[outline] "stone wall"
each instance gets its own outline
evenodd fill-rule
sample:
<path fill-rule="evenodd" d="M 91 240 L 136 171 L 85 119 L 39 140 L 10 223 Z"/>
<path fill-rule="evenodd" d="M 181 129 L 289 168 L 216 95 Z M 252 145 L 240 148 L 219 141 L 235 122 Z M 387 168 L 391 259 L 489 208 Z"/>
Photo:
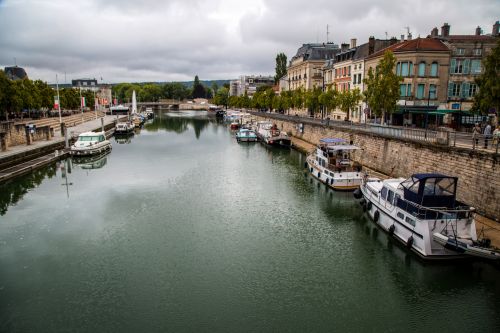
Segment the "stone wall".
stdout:
<path fill-rule="evenodd" d="M 2 134 L 2 141 L 5 146 L 2 146 L 2 150 L 12 146 L 21 145 L 26 145 L 27 143 L 26 129 L 25 124 L 15 124 L 12 122 L 5 122 L 0 125 L 0 132 L 4 134 Z M 32 143 L 36 141 L 49 140 L 54 136 L 54 131 L 52 127 L 47 125 L 47 126 L 36 127 L 35 133 L 31 134 L 30 143 Z"/>
<path fill-rule="evenodd" d="M 296 123 L 266 118 L 278 125 L 278 127 L 292 135 L 315 145 L 324 137 L 338 137 L 347 139 L 364 150 L 354 153 L 354 159 L 367 167 L 392 177 L 401 177 L 406 178 L 415 173 L 441 173 L 459 178 L 457 192 L 458 200 L 474 207 L 481 213 L 491 218 L 496 219 L 500 218 L 500 176 L 499 157 L 491 153 L 481 152 L 472 152 L 471 150 L 451 147 L 446 147 L 425 143 L 415 143 L 371 134 L 361 133 L 346 129 L 304 124 L 304 133 L 299 133 Z"/>

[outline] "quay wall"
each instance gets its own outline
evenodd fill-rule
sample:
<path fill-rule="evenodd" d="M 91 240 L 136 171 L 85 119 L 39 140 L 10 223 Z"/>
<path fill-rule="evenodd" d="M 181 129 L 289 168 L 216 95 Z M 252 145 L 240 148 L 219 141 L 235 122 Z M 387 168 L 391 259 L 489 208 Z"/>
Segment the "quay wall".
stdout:
<path fill-rule="evenodd" d="M 263 120 L 267 120 L 277 124 L 279 128 L 300 139 L 315 145 L 324 137 L 339 137 L 351 141 L 363 149 L 354 154 L 354 160 L 374 170 L 392 177 L 401 177 L 406 178 L 415 173 L 441 173 L 459 178 L 457 193 L 458 200 L 474 207 L 483 215 L 498 220 L 500 216 L 500 158 L 496 154 L 479 151 L 471 151 L 470 149 L 442 146 L 430 143 L 412 142 L 374 134 L 362 133 L 343 128 L 327 127 L 319 125 L 304 124 L 303 134 L 298 131 L 297 123 L 283 120 L 258 116 Z"/>

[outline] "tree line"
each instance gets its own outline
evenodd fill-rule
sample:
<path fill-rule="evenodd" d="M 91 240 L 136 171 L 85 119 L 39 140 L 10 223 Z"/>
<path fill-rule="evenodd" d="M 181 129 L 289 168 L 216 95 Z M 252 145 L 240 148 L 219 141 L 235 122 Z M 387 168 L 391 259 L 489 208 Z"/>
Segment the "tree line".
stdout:
<path fill-rule="evenodd" d="M 191 98 L 204 98 L 211 99 L 213 96 L 213 92 L 218 90 L 218 85 L 214 82 L 210 88 L 202 84 L 196 75 L 191 89 L 183 83 L 177 82 L 167 83 L 163 84 L 151 83 L 140 84 L 136 83 L 121 83 L 113 86 L 112 91 L 113 97 L 118 99 L 121 102 L 130 102 L 131 100 L 133 91 L 136 91 L 136 98 L 140 101 L 157 102 L 161 99 L 168 99 L 183 100 Z"/>

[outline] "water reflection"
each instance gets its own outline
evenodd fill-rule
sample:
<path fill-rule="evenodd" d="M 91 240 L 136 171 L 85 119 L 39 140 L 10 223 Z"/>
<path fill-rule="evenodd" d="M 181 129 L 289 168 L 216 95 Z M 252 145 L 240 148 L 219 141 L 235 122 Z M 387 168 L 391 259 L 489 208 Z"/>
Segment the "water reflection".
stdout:
<path fill-rule="evenodd" d="M 28 193 L 31 190 L 37 187 L 47 178 L 55 177 L 57 168 L 55 164 L 47 167 L 35 170 L 30 174 L 14 180 L 10 182 L 0 185 L 0 215 L 5 215 L 9 206 L 14 205 L 18 202 L 23 199 L 24 195 Z"/>
<path fill-rule="evenodd" d="M 114 141 L 119 144 L 129 144 L 132 142 L 132 138 L 134 135 L 133 131 L 132 133 L 122 134 L 115 134 L 114 137 Z"/>
<path fill-rule="evenodd" d="M 110 153 L 110 151 L 108 151 L 104 153 L 99 155 L 86 157 L 73 157 L 72 160 L 73 164 L 85 170 L 94 169 L 98 169 L 102 168 L 106 165 L 107 161 L 107 157 Z"/>
<path fill-rule="evenodd" d="M 160 130 L 164 130 L 168 132 L 174 132 L 180 134 L 188 130 L 190 125 L 193 128 L 196 138 L 199 139 L 202 131 L 210 124 L 206 117 L 206 113 L 194 112 L 187 112 L 184 111 L 180 112 L 174 112 L 166 113 L 161 117 L 157 117 L 143 126 L 147 131 L 156 132 Z"/>

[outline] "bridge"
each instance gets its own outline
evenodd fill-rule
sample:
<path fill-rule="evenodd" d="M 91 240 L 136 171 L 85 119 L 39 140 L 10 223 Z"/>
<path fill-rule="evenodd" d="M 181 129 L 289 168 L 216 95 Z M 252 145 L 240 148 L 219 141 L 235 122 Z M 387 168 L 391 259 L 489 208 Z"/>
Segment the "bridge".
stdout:
<path fill-rule="evenodd" d="M 161 99 L 160 101 L 156 102 L 137 102 L 137 106 L 138 108 L 142 107 L 163 108 L 174 109 L 178 109 L 179 105 L 183 103 L 183 101 L 174 99 Z M 131 107 L 131 103 L 126 103 L 125 106 Z"/>

